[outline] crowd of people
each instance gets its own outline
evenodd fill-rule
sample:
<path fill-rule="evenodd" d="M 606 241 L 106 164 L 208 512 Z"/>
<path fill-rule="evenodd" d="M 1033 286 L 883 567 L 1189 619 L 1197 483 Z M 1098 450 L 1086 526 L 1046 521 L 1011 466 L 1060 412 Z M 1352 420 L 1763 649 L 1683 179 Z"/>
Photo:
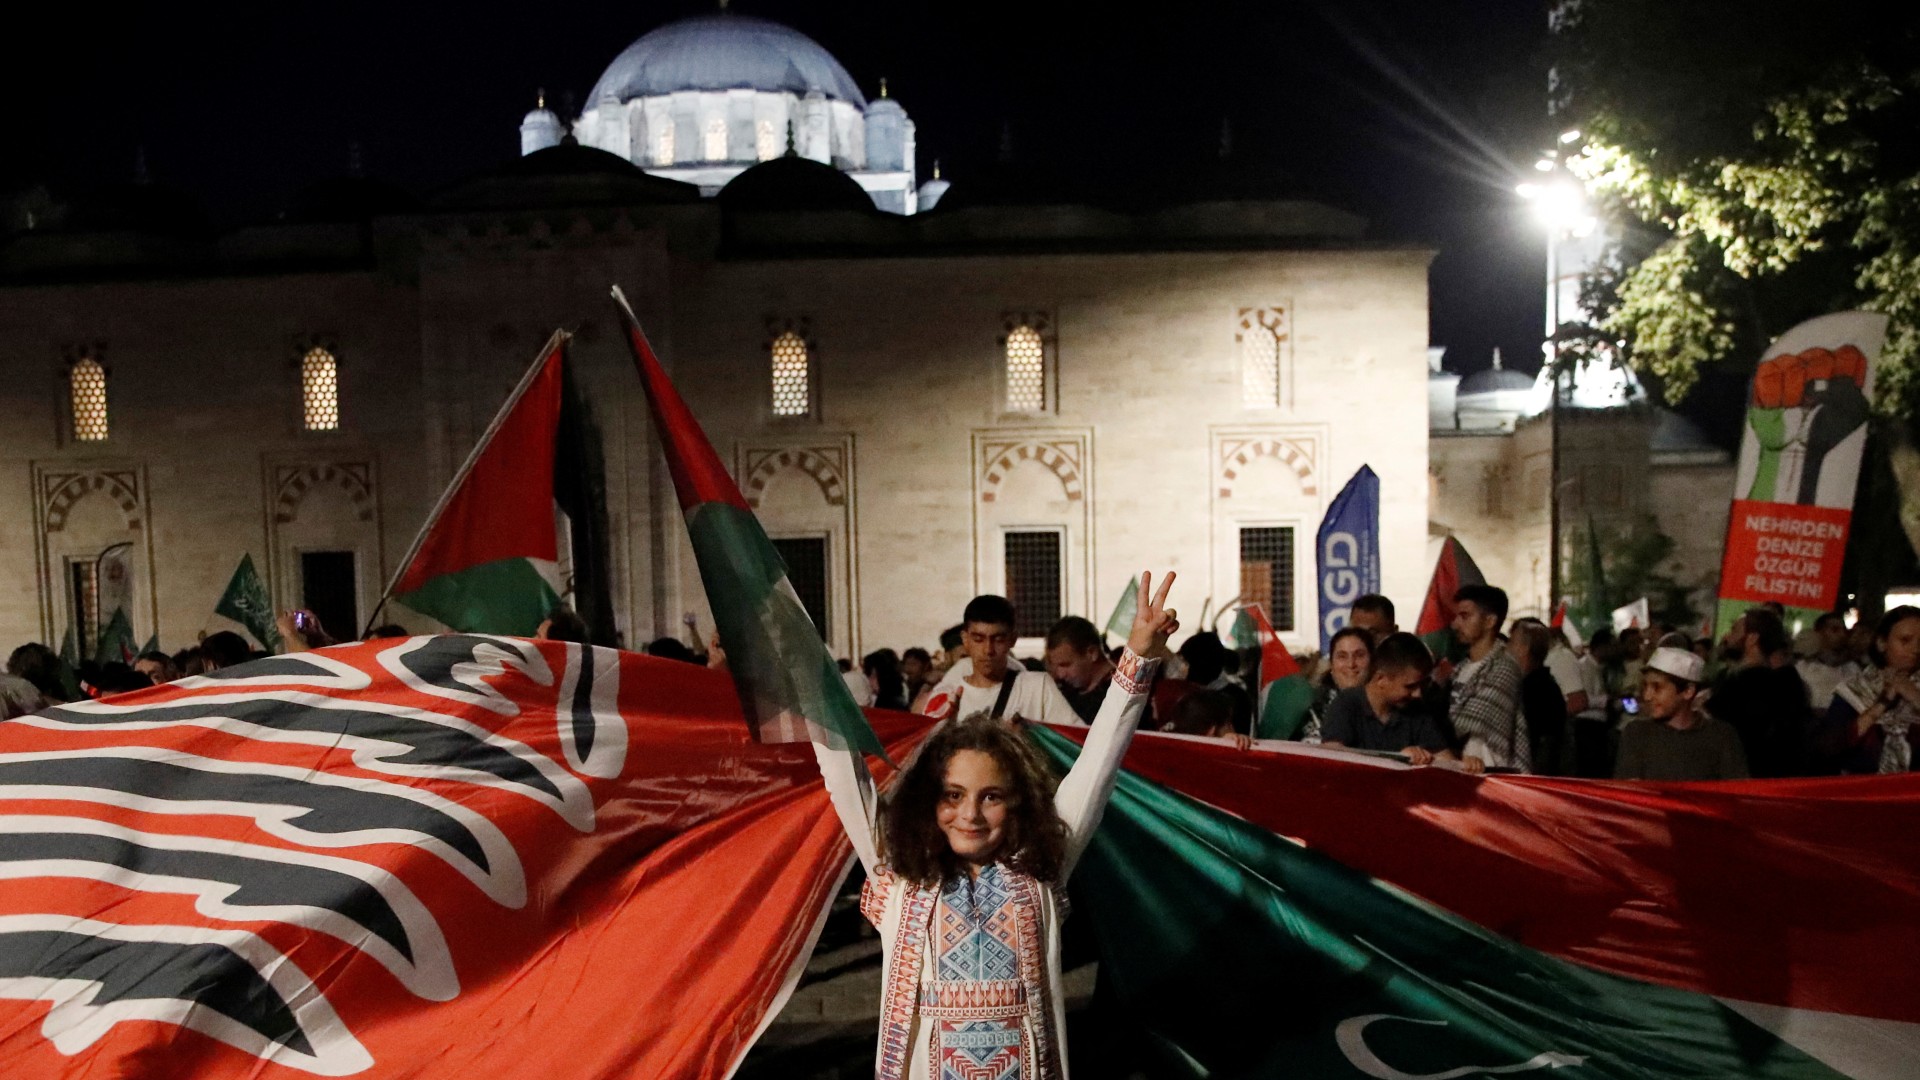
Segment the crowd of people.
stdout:
<path fill-rule="evenodd" d="M 1664 626 L 1600 631 L 1576 646 L 1561 629 L 1531 617 L 1508 621 L 1508 596 L 1496 586 L 1474 585 L 1458 590 L 1453 623 L 1444 635 L 1417 637 L 1398 628 L 1393 601 L 1375 594 L 1360 598 L 1326 652 L 1295 657 L 1315 684 L 1306 718 L 1285 737 L 1332 748 L 1398 755 L 1416 764 L 1604 779 L 1713 780 L 1907 771 L 1913 765 L 1906 730 L 1920 715 L 1920 608 L 1899 607 L 1850 629 L 1839 613 L 1822 614 L 1796 641 L 1777 606 L 1751 608 L 1717 642 Z M 1005 598 L 981 595 L 941 637 L 939 651 L 883 649 L 840 665 L 859 704 L 946 717 L 991 715 L 1060 723 L 1090 722 L 1110 685 L 1118 652 L 1091 621 L 1072 615 L 1052 626 L 1037 657 L 1015 658 L 1015 611 Z M 1210 631 L 1190 635 L 1155 679 L 1144 728 L 1252 744 L 1260 729 L 1259 649 L 1233 649 Z"/>
<path fill-rule="evenodd" d="M 1920 608 L 1903 606 L 1850 628 L 1839 613 L 1823 614 L 1795 640 L 1777 607 L 1759 606 L 1745 612 L 1718 642 L 1662 626 L 1598 631 L 1577 646 L 1558 628 L 1529 617 L 1508 621 L 1507 595 L 1497 587 L 1472 584 L 1453 596 L 1456 614 L 1444 641 L 1400 631 L 1393 601 L 1375 594 L 1359 598 L 1326 652 L 1296 657 L 1315 686 L 1306 717 L 1283 736 L 1332 748 L 1399 755 L 1416 764 L 1594 778 L 1700 780 L 1898 772 L 1914 767 L 1908 730 L 1920 717 Z M 1063 724 L 1090 723 L 1111 685 L 1119 652 L 1090 620 L 1069 615 L 1050 628 L 1036 657 L 1014 657 L 1016 610 L 1003 596 L 982 595 L 969 603 L 935 648 L 881 649 L 840 665 L 856 703 L 953 719 L 977 714 Z M 126 662 L 70 664 L 43 643 L 13 649 L 0 680 L 0 719 L 80 699 L 128 692 L 239 664 L 263 654 L 238 633 L 223 630 L 175 653 L 146 652 Z M 1145 729 L 1250 743 L 1263 732 L 1258 649 L 1234 649 L 1205 629 L 1187 637 L 1153 682 Z M 285 612 L 278 619 L 284 651 L 331 644 L 303 612 Z M 650 655 L 702 665 L 719 653 L 664 636 L 643 647 Z M 541 624 L 537 637 L 585 642 L 588 628 L 564 606 Z M 405 636 L 403 627 L 377 628 L 370 637 Z"/>

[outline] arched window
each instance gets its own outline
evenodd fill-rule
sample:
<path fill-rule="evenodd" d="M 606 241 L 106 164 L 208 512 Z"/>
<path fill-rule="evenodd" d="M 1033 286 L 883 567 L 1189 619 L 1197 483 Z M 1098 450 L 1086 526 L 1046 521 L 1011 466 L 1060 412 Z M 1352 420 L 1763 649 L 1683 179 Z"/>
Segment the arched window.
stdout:
<path fill-rule="evenodd" d="M 811 411 L 810 374 L 810 361 L 805 341 L 791 330 L 782 333 L 772 342 L 771 350 L 772 414 L 778 417 L 807 416 Z"/>
<path fill-rule="evenodd" d="M 1275 332 L 1256 323 L 1241 334 L 1241 355 L 1243 379 L 1243 405 L 1248 408 L 1272 408 L 1280 405 L 1280 360 L 1279 339 Z"/>
<path fill-rule="evenodd" d="M 308 350 L 302 359 L 301 372 L 303 403 L 303 427 L 309 431 L 327 431 L 338 430 L 340 426 L 339 385 L 336 358 L 325 349 L 317 346 Z"/>
<path fill-rule="evenodd" d="M 709 161 L 728 161 L 728 136 L 726 120 L 719 118 L 709 120 L 705 135 L 705 159 Z"/>
<path fill-rule="evenodd" d="M 1005 347 L 1006 409 L 1010 412 L 1041 412 L 1046 410 L 1045 347 L 1040 333 L 1031 326 L 1022 324 L 1016 327 L 1008 334 Z"/>
<path fill-rule="evenodd" d="M 771 160 L 780 154 L 779 138 L 772 120 L 759 120 L 756 127 L 756 148 L 758 160 L 764 161 Z"/>
<path fill-rule="evenodd" d="M 107 440 L 109 432 L 109 423 L 107 393 L 107 373 L 99 361 L 90 357 L 84 357 L 75 361 L 68 371 L 73 438 L 77 441 L 94 442 Z"/>
<path fill-rule="evenodd" d="M 658 166 L 672 166 L 675 162 L 675 124 L 670 116 L 664 118 L 656 140 L 654 163 Z"/>

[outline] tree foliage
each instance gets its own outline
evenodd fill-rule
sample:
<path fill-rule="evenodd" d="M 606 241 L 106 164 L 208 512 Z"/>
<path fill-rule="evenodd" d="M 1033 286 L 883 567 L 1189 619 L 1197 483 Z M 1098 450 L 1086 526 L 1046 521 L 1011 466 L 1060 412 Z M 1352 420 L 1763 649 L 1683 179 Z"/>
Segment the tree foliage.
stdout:
<path fill-rule="evenodd" d="M 1908 415 L 1920 401 L 1920 12 L 1910 5 L 1764 0 L 1573 0 L 1555 11 L 1556 112 L 1583 131 L 1583 146 L 1570 162 L 1621 237 L 1611 270 L 1589 286 L 1597 325 L 1566 328 L 1563 338 L 1572 360 L 1608 351 L 1658 382 L 1670 402 L 1685 395 L 1703 366 L 1732 358 L 1755 359 L 1768 341 L 1802 319 L 1853 306 L 1881 310 L 1892 320 L 1878 380 L 1878 404 L 1889 413 Z"/>

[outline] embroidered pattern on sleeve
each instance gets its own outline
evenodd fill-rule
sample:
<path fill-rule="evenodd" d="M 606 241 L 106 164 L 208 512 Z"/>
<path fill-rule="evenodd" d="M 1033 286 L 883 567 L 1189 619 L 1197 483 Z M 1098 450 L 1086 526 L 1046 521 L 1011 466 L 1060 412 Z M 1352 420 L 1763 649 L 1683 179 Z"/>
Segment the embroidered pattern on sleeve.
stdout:
<path fill-rule="evenodd" d="M 1139 695 L 1147 692 L 1160 662 L 1158 659 L 1146 659 L 1129 650 L 1125 651 L 1116 666 L 1113 678 L 1115 685 L 1128 695 Z"/>

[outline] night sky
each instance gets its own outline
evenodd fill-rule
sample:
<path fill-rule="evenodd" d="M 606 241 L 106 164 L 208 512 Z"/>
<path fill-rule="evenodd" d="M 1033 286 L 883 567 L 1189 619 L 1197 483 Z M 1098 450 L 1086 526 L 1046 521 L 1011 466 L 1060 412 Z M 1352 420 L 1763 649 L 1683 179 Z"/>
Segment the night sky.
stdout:
<path fill-rule="evenodd" d="M 1017 168 L 1046 187 L 1118 202 L 1151 198 L 1214 172 L 1229 172 L 1242 186 L 1312 196 L 1367 215 L 1376 238 L 1433 245 L 1432 342 L 1450 346 L 1449 368 L 1484 368 L 1496 344 L 1514 368 L 1538 366 L 1545 244 L 1511 190 L 1555 130 L 1544 110 L 1546 16 L 1539 0 L 1172 3 L 1140 19 L 1120 6 L 982 2 L 926 5 L 739 0 L 733 10 L 786 22 L 824 44 L 872 97 L 882 76 L 916 122 L 923 179 L 936 157 L 957 187 L 997 170 L 1004 138 Z M 6 73 L 11 152 L 0 163 L 0 186 L 46 183 L 62 193 L 129 180 L 142 153 L 151 181 L 191 193 L 222 224 L 269 218 L 305 186 L 345 174 L 356 142 L 365 173 L 423 194 L 517 155 L 518 123 L 541 87 L 568 120 L 610 59 L 648 29 L 713 4 L 346 4 L 258 6 L 235 18 L 144 4 L 123 15 L 76 3 L 14 38 Z M 1220 164 L 1223 119 L 1231 132 L 1232 155 Z"/>

